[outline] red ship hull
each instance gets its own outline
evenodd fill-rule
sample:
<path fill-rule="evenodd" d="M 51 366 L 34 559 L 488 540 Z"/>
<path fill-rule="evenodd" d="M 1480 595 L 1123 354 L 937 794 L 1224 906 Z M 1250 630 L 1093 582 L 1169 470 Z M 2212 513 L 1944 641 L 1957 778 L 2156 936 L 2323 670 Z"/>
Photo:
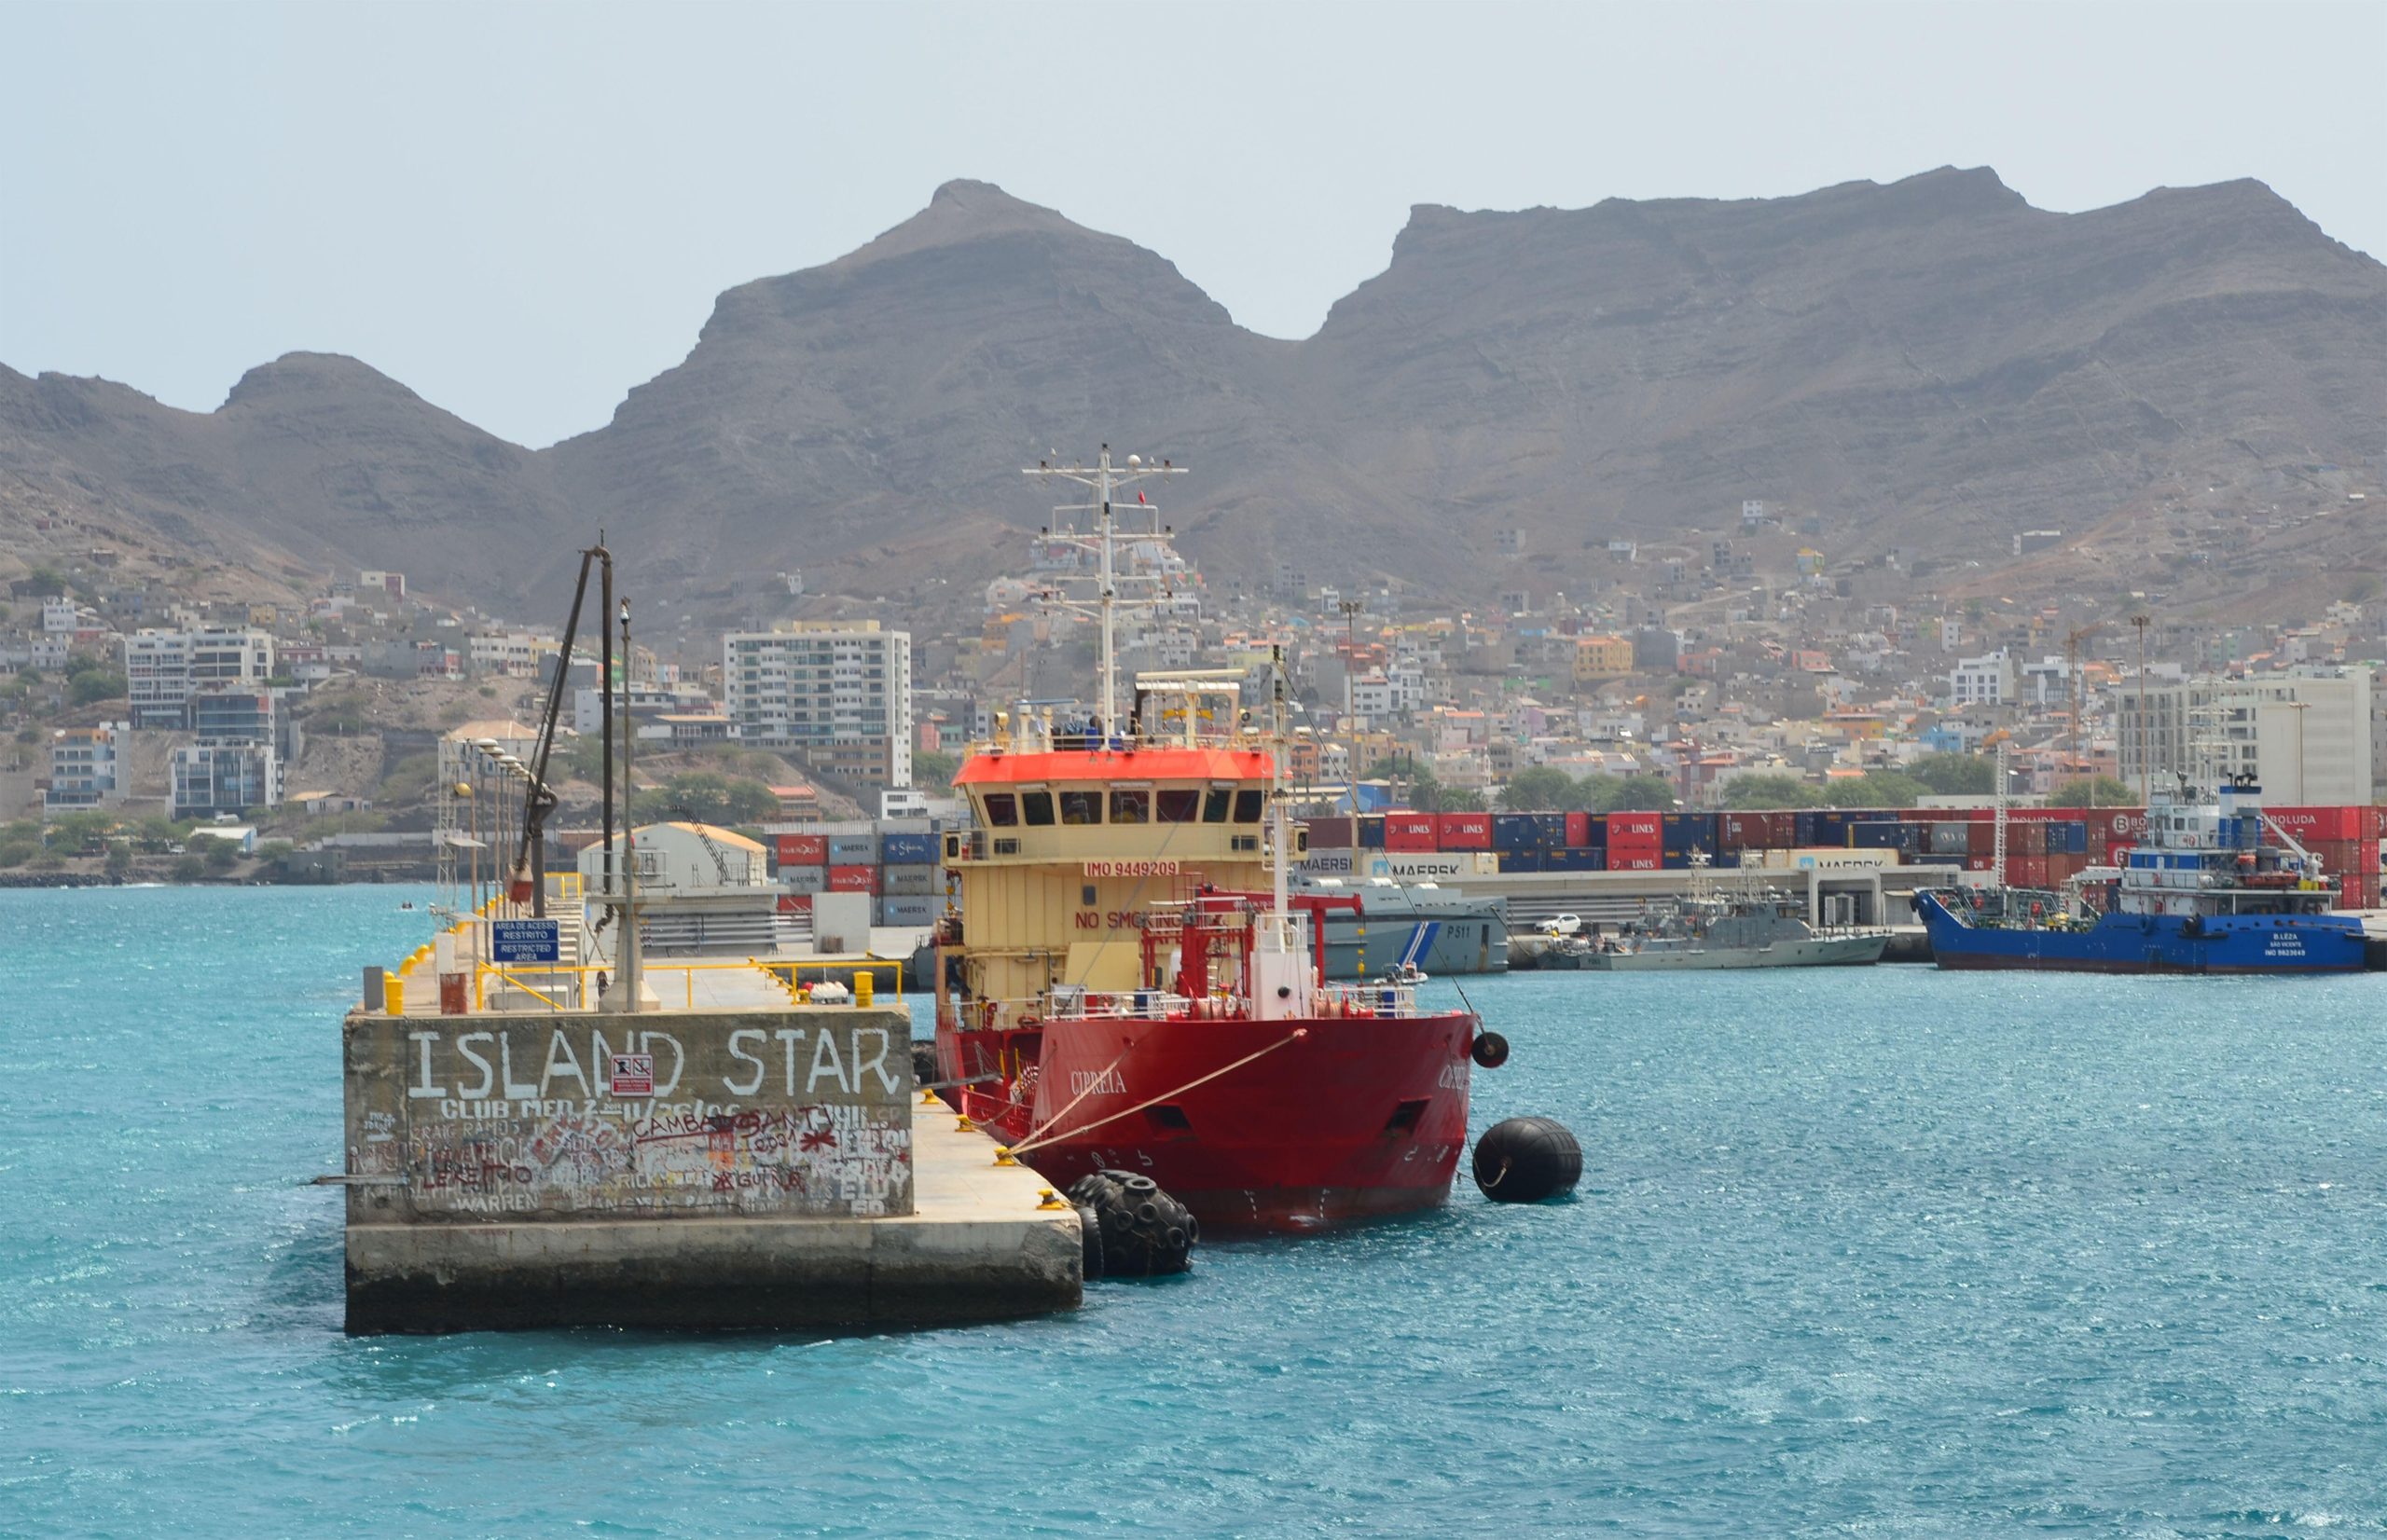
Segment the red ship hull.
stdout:
<path fill-rule="evenodd" d="M 1097 1016 L 1050 1021 L 1032 1028 L 947 1033 L 947 1073 L 1000 1075 L 1000 1082 L 963 1090 L 962 1110 L 1022 1148 L 1020 1159 L 1061 1187 L 1100 1168 L 1144 1173 L 1190 1208 L 1207 1229 L 1298 1232 L 1442 1205 L 1467 1136 L 1474 1017 L 1458 1012 L 1409 1017 L 1308 1017 L 1279 1021 Z"/>

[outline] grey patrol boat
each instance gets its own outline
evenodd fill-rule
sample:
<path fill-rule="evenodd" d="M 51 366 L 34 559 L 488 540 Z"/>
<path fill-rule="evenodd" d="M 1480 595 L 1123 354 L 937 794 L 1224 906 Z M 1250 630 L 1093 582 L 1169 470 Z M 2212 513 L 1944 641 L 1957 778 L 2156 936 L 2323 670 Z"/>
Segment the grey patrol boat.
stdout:
<path fill-rule="evenodd" d="M 1888 928 L 1816 929 L 1799 912 L 1801 904 L 1787 895 L 1753 887 L 1727 892 L 1704 879 L 1695 892 L 1609 933 L 1600 930 L 1563 938 L 1540 958 L 1543 969 L 1611 971 L 1872 965 L 1880 960 L 1893 934 Z"/>

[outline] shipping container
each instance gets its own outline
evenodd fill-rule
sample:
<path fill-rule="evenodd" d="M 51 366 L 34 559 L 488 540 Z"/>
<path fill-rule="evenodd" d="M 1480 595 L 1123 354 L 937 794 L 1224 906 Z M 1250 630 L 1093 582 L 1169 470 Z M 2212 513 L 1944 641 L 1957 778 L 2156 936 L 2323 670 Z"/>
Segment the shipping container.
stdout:
<path fill-rule="evenodd" d="M 1523 813 L 1502 813 L 1492 816 L 1491 848 L 1502 852 L 1541 850 L 1549 844 L 1540 837 L 1540 829 L 1534 815 Z"/>
<path fill-rule="evenodd" d="M 2048 865 L 2044 855 L 2017 855 L 2009 846 L 2007 880 L 2009 886 L 2035 887 L 2048 887 Z"/>
<path fill-rule="evenodd" d="M 1724 851 L 1757 849 L 1790 848 L 1797 837 L 1797 818 L 1794 813 L 1783 811 L 1763 812 L 1727 812 L 1718 816 L 1718 847 Z"/>
<path fill-rule="evenodd" d="M 826 863 L 832 867 L 850 865 L 875 865 L 877 859 L 877 837 L 874 834 L 832 834 L 826 839 Z"/>
<path fill-rule="evenodd" d="M 1571 812 L 1566 815 L 1565 846 L 1574 849 L 1604 847 L 1606 837 L 1606 823 L 1588 812 Z"/>
<path fill-rule="evenodd" d="M 1546 870 L 1547 854 L 1538 850 L 1509 850 L 1498 852 L 1497 858 L 1499 871 L 1503 873 L 1537 873 Z"/>
<path fill-rule="evenodd" d="M 1357 820 L 1357 847 L 1366 849 L 1385 849 L 1385 817 L 1381 815 L 1360 816 Z"/>
<path fill-rule="evenodd" d="M 1483 812 L 1440 813 L 1437 818 L 1438 848 L 1442 851 L 1479 851 L 1491 849 L 1493 815 Z"/>
<path fill-rule="evenodd" d="M 1652 811 L 1620 811 L 1605 815 L 1608 846 L 1613 847 L 1619 844 L 1641 841 L 1663 844 L 1663 814 Z"/>
<path fill-rule="evenodd" d="M 860 864 L 833 864 L 827 870 L 827 891 L 835 893 L 852 893 L 874 894 L 878 892 L 880 869 L 875 866 Z"/>
<path fill-rule="evenodd" d="M 1967 825 L 1968 853 L 1975 856 L 1988 857 L 1994 853 L 1995 837 L 1994 824 L 1987 822 L 1976 822 Z"/>
<path fill-rule="evenodd" d="M 1928 832 L 1928 846 L 1930 853 L 1938 855 L 1963 855 L 1969 851 L 1969 822 L 1937 821 L 1925 826 Z"/>
<path fill-rule="evenodd" d="M 791 893 L 808 894 L 817 893 L 827 890 L 827 870 L 823 865 L 806 866 L 782 866 L 776 875 L 776 884 L 783 890 Z"/>
<path fill-rule="evenodd" d="M 886 866 L 933 864 L 939 858 L 938 843 L 934 835 L 924 833 L 885 833 L 879 839 L 879 859 Z"/>
<path fill-rule="evenodd" d="M 939 909 L 939 901 L 931 897 L 902 896 L 885 896 L 877 901 L 876 908 L 879 925 L 890 927 L 926 927 L 934 924 Z"/>
<path fill-rule="evenodd" d="M 780 834 L 774 837 L 777 859 L 780 866 L 823 866 L 827 864 L 826 838 L 818 834 Z"/>
<path fill-rule="evenodd" d="M 1910 854 L 1918 847 L 1924 826 L 1891 820 L 1875 820 L 1849 824 L 1848 829 L 1850 847 L 1893 850 Z"/>
<path fill-rule="evenodd" d="M 1598 847 L 1574 847 L 1570 846 L 1548 852 L 1544 858 L 1547 870 L 1568 872 L 1599 872 L 1607 869 L 1607 851 Z"/>
<path fill-rule="evenodd" d="M 1654 871 L 1663 869 L 1663 855 L 1654 846 L 1646 852 L 1621 852 L 1612 843 L 1607 853 L 1607 871 Z"/>
<path fill-rule="evenodd" d="M 2369 831 L 2371 824 L 2371 808 L 2353 806 L 2297 806 L 2293 807 L 2270 807 L 2265 810 L 2273 823 L 2305 844 L 2321 841 L 2358 839 Z"/>
<path fill-rule="evenodd" d="M 777 901 L 778 913 L 791 914 L 811 913 L 815 898 L 811 893 L 794 894 L 780 894 Z"/>
<path fill-rule="evenodd" d="M 1306 819 L 1310 847 L 1314 849 L 1344 849 L 1352 847 L 1357 832 L 1358 820 L 1350 817 L 1335 816 Z"/>
<path fill-rule="evenodd" d="M 1718 817 L 1711 813 L 1669 813 L 1662 815 L 1662 842 L 1663 849 L 1670 854 L 1684 853 L 1696 849 L 1714 854 L 1718 848 Z"/>
<path fill-rule="evenodd" d="M 1438 847 L 1438 820 L 1436 815 L 1411 811 L 1386 814 L 1384 820 L 1384 849 L 1390 851 L 1415 852 L 1434 852 Z"/>
<path fill-rule="evenodd" d="M 936 895 L 942 891 L 941 874 L 937 867 L 931 865 L 888 865 L 881 869 L 879 891 L 887 897 Z"/>

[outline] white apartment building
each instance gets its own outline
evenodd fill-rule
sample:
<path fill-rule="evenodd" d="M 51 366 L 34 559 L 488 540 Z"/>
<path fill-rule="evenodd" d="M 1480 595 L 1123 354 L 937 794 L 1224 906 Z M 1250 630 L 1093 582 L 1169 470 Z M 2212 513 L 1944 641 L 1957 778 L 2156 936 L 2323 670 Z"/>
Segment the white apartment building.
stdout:
<path fill-rule="evenodd" d="M 53 730 L 49 749 L 49 780 L 44 793 L 45 815 L 93 808 L 118 801 L 123 791 L 122 754 L 130 730 L 129 723 L 114 722 L 89 727 Z"/>
<path fill-rule="evenodd" d="M 262 690 L 273 674 L 275 655 L 271 634 L 260 629 L 211 627 L 193 630 L 145 628 L 123 639 L 132 726 L 178 728 L 189 725 L 189 702 L 194 694 L 211 688 Z"/>
<path fill-rule="evenodd" d="M 1986 655 L 1960 659 L 1951 677 L 1952 706 L 1958 709 L 1978 706 L 2008 704 L 2017 696 L 2017 669 L 2013 659 L 2002 650 Z"/>
<path fill-rule="evenodd" d="M 2134 680 L 2122 687 L 2119 718 L 2121 778 L 2135 789 L 2143 777 L 2161 784 L 2183 773 L 2201 787 L 2230 775 L 2252 774 L 2263 787 L 2267 801 L 2279 805 L 2328 805 L 2369 803 L 2374 794 L 2372 679 L 2365 669 L 2317 670 L 2250 679 L 2202 678 L 2168 685 L 2149 684 L 2143 707 Z"/>
<path fill-rule="evenodd" d="M 868 622 L 794 622 L 773 631 L 731 633 L 724 638 L 724 708 L 738 738 L 797 749 L 819 768 L 899 790 L 911 785 L 913 730 L 910 635 Z"/>
<path fill-rule="evenodd" d="M 476 677 L 498 676 L 527 679 L 538 676 L 541 657 L 559 650 L 557 639 L 528 631 L 483 632 L 468 639 L 466 652 L 468 669 Z"/>

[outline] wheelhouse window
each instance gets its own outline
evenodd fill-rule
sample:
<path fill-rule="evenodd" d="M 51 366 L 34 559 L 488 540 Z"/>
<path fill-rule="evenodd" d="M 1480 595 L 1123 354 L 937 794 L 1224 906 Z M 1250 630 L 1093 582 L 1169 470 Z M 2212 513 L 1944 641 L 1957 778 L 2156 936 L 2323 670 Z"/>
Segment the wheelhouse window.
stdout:
<path fill-rule="evenodd" d="M 1164 789 L 1155 792 L 1156 821 L 1166 824 L 1182 824 L 1197 821 L 1202 796 L 1197 789 Z"/>
<path fill-rule="evenodd" d="M 1257 790 L 1242 790 L 1235 793 L 1234 821 L 1240 823 L 1257 823 L 1262 819 L 1263 802 L 1263 793 Z"/>
<path fill-rule="evenodd" d="M 1222 824 L 1227 821 L 1232 804 L 1233 792 L 1229 789 L 1212 788 L 1206 792 L 1201 820 L 1207 824 Z"/>
<path fill-rule="evenodd" d="M 1099 825 L 1102 821 L 1102 792 L 1090 791 L 1058 792 L 1060 821 L 1064 826 L 1083 826 Z"/>
<path fill-rule="evenodd" d="M 1114 824 L 1143 824 L 1151 821 L 1151 792 L 1141 790 L 1114 790 L 1111 794 L 1110 821 Z"/>
<path fill-rule="evenodd" d="M 1018 799 L 1014 793 L 989 793 L 983 797 L 986 819 L 990 827 L 1014 828 L 1018 821 Z"/>
<path fill-rule="evenodd" d="M 1031 827 L 1051 827 L 1056 821 L 1053 793 L 1043 791 L 1033 791 L 1023 793 L 1022 800 L 1025 825 Z"/>

